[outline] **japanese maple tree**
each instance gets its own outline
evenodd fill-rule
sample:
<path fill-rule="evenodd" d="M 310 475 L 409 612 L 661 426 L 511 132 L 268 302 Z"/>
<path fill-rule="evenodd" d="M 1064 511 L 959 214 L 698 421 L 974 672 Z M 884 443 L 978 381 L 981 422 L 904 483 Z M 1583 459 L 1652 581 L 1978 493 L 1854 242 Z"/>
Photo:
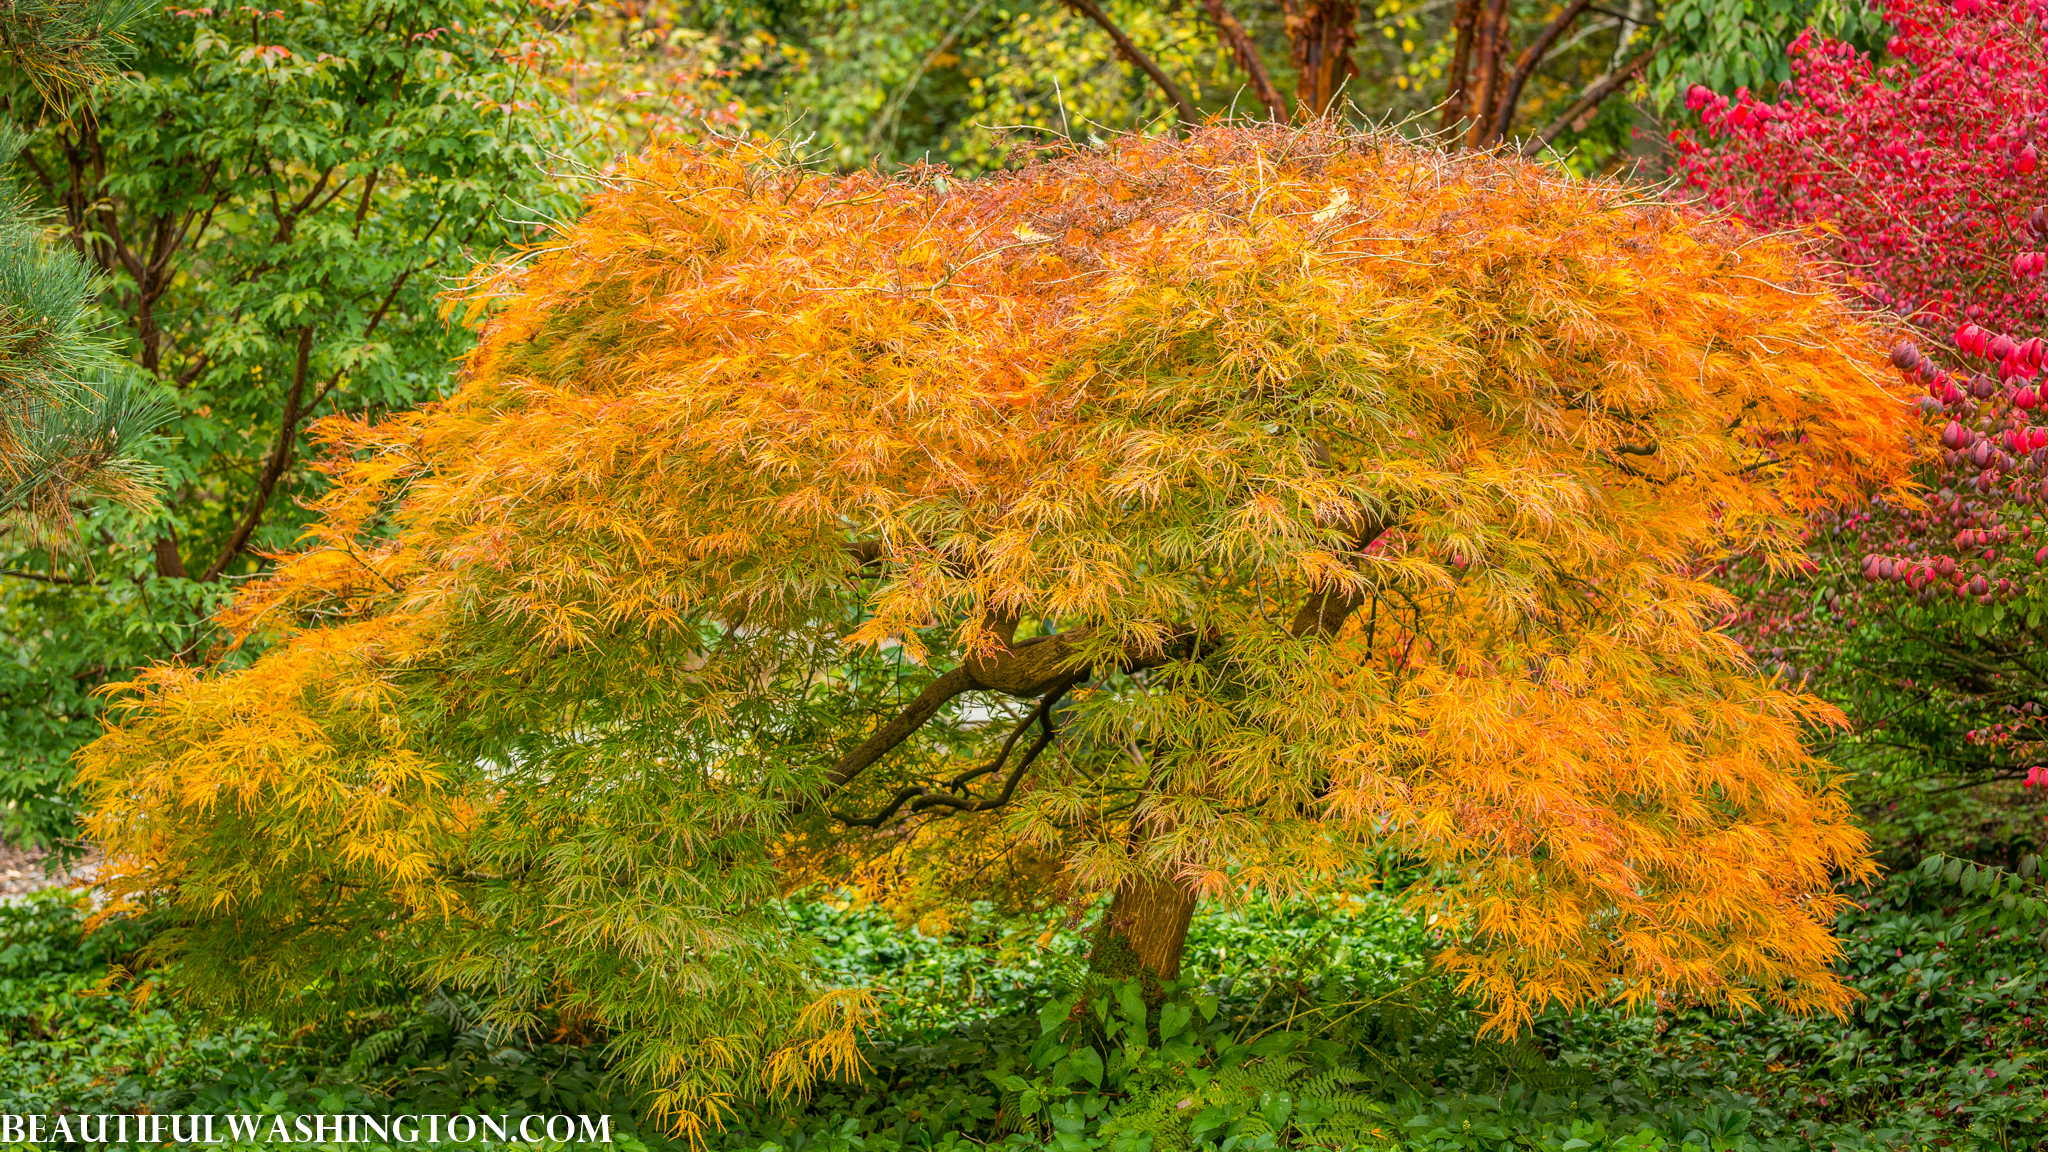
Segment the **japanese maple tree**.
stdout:
<path fill-rule="evenodd" d="M 545 1007 L 601 1024 L 686 1127 L 737 1094 L 795 1085 L 848 1059 L 868 1007 L 857 990 L 818 988 L 774 916 L 777 892 L 854 876 L 935 894 L 1108 902 L 1092 957 L 1100 971 L 1172 979 L 1197 904 L 1364 886 L 1379 855 L 1424 872 L 1409 898 L 1438 917 L 1443 962 L 1509 1031 L 1546 1006 L 1618 997 L 1839 1010 L 1852 995 L 1831 972 L 1836 879 L 1869 869 L 1831 768 L 1801 744 L 1839 712 L 1768 682 L 1714 625 L 1731 601 L 1695 569 L 1723 549 L 1794 559 L 1808 514 L 1903 485 L 1918 417 L 1892 393 L 1875 338 L 1782 244 L 1611 183 L 1576 181 L 1510 158 L 1446 155 L 1321 126 L 1228 128 L 1046 153 L 1018 170 L 964 183 L 939 170 L 826 177 L 751 146 L 653 151 L 630 163 L 550 245 L 478 282 L 482 339 L 452 400 L 382 422 L 324 421 L 331 487 L 306 545 L 237 601 L 224 622 L 271 645 L 246 671 L 161 666 L 135 680 L 115 726 L 81 758 L 111 907 L 160 909 L 183 988 L 271 1009 L 401 970 L 474 989 L 515 1022 Z"/>

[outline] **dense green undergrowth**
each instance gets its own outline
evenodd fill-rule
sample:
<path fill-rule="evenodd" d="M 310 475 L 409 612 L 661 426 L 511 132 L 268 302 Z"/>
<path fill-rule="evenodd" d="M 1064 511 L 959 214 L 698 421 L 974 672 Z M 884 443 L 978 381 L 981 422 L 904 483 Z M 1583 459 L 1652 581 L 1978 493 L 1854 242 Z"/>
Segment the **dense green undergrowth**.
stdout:
<path fill-rule="evenodd" d="M 1186 979 L 1163 1004 L 1146 1004 L 1134 988 L 1088 983 L 1072 926 L 981 920 L 940 939 L 898 926 L 878 910 L 814 902 L 790 906 L 829 973 L 877 988 L 889 1010 L 860 1082 L 831 1084 L 795 1105 L 737 1107 L 716 1148 L 851 1152 L 986 1145 L 1122 1152 L 1328 1147 L 1482 1150 L 2038 1149 L 2048 1145 L 2048 1025 L 2042 1017 L 2043 942 L 1980 914 L 1947 875 L 1916 871 L 1893 876 L 1841 924 L 1847 975 L 1866 996 L 1850 1020 L 1717 1015 L 1673 1005 L 1648 1014 L 1609 1009 L 1547 1016 L 1512 1044 L 1477 1039 L 1478 1019 L 1428 967 L 1429 938 L 1387 898 L 1368 898 L 1343 911 L 1256 907 L 1201 917 L 1190 941 Z M 0 911 L 0 1113 L 610 1113 L 624 1145 L 678 1146 L 633 1121 L 635 1098 L 607 1077 L 602 1040 L 563 1028 L 528 1037 L 491 1036 L 459 997 L 432 994 L 286 1036 L 253 1024 L 223 1026 L 151 994 L 154 982 L 117 976 L 148 928 L 134 923 L 82 937 L 75 904 L 50 894 Z"/>

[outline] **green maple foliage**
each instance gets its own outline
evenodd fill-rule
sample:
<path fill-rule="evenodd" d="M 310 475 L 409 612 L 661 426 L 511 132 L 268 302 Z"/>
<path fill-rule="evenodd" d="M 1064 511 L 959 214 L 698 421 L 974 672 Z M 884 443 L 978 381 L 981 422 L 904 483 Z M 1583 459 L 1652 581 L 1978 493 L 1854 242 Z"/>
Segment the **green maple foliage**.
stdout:
<path fill-rule="evenodd" d="M 204 650 L 214 636 L 204 619 L 235 579 L 261 568 L 260 552 L 288 545 L 305 520 L 297 504 L 319 487 L 304 463 L 306 426 L 318 414 L 382 415 L 440 396 L 470 334 L 442 319 L 440 293 L 476 259 L 533 232 L 533 220 L 563 206 L 548 174 L 573 135 L 540 71 L 547 61 L 546 11 L 488 0 L 299 0 L 276 8 L 169 8 L 151 12 L 130 26 L 133 49 L 120 70 L 66 105 L 19 74 L 3 90 L 9 117 L 27 138 L 16 171 L 57 228 L 65 259 L 90 271 L 101 335 L 147 396 L 172 406 L 163 442 L 143 455 L 160 477 L 161 499 L 150 507 L 94 507 L 56 552 L 15 534 L 0 544 L 0 641 L 21 658 L 0 665 L 0 780 L 7 838 L 49 839 L 70 834 L 63 761 L 96 730 L 94 686 L 141 663 Z"/>

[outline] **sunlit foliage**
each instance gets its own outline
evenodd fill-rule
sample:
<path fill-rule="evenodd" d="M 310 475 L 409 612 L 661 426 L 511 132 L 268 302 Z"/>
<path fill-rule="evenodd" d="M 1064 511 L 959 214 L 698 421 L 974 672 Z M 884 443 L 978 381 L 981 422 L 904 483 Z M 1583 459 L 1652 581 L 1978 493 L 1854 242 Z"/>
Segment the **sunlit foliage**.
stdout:
<path fill-rule="evenodd" d="M 1720 550 L 1793 558 L 1808 511 L 1904 484 L 1910 411 L 1887 391 L 1870 335 L 1780 244 L 1623 187 L 1323 128 L 1208 128 L 1180 140 L 1123 137 L 970 183 L 934 170 L 824 177 L 749 145 L 650 152 L 629 164 L 549 246 L 480 279 L 470 298 L 486 329 L 456 397 L 383 422 L 326 421 L 332 488 L 302 549 L 238 600 L 225 622 L 272 645 L 246 672 L 147 671 L 82 765 L 113 908 L 160 907 L 181 927 L 159 940 L 186 989 L 260 1005 L 401 964 L 489 996 L 511 1022 L 548 1005 L 601 1024 L 686 1124 L 717 1117 L 722 1099 L 845 1065 L 867 1008 L 857 994 L 813 985 L 764 900 L 807 881 L 919 871 L 924 894 L 1035 886 L 1040 900 L 1156 890 L 1216 901 L 1366 884 L 1375 858 L 1422 868 L 1443 962 L 1509 1031 L 1547 1004 L 1661 998 L 1834 1011 L 1851 995 L 1831 972 L 1836 877 L 1869 871 L 1830 769 L 1802 751 L 1804 728 L 1840 719 L 1831 707 L 1772 687 L 1712 624 L 1730 600 L 1695 571 Z"/>

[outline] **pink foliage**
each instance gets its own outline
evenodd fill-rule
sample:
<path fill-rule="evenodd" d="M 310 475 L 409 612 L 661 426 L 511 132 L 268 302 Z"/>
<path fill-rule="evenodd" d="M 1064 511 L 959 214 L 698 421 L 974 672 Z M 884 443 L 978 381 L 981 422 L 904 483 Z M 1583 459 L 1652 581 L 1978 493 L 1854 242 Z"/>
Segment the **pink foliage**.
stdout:
<path fill-rule="evenodd" d="M 2043 229 L 2026 227 L 2033 207 L 2048 198 L 2048 177 L 2039 160 L 2048 143 L 2048 0 L 1889 0 L 1884 11 L 1896 32 L 1880 65 L 1846 43 L 1807 31 L 1790 45 L 1794 80 L 1776 103 L 1741 89 L 1731 99 L 1695 85 L 1685 102 L 1704 122 L 1705 142 L 1686 131 L 1673 133 L 1683 177 L 1716 205 L 1761 228 L 1819 227 L 1852 292 L 1944 339 L 1964 320 L 1994 331 L 2035 333 L 2048 328 Z"/>

